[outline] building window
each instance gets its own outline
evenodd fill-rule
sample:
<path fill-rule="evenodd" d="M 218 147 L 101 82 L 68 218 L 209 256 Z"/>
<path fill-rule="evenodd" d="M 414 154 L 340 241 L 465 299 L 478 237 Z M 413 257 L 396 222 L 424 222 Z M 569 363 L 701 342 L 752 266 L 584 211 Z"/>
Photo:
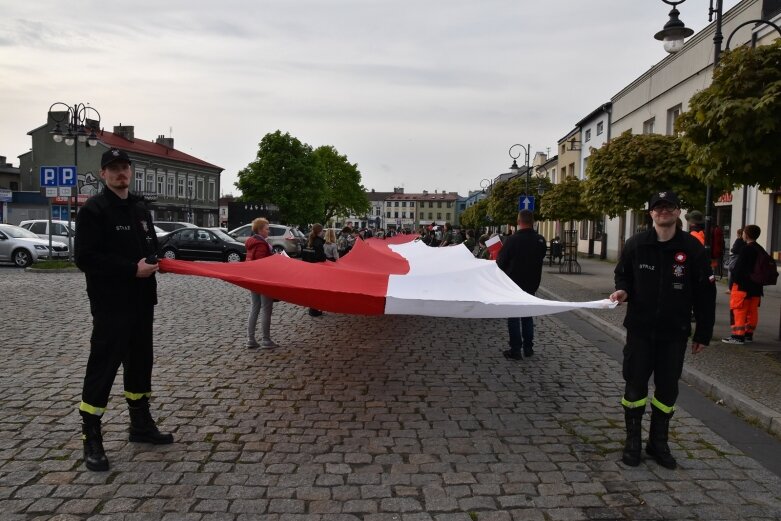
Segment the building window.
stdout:
<path fill-rule="evenodd" d="M 179 176 L 178 179 L 178 197 L 181 198 L 185 198 L 185 177 L 183 176 Z"/>
<path fill-rule="evenodd" d="M 565 179 L 567 175 L 567 171 L 566 166 L 563 166 L 561 170 L 562 175 L 562 179 Z"/>
<path fill-rule="evenodd" d="M 197 181 L 197 199 L 200 200 L 204 200 L 204 180 L 200 178 Z"/>
<path fill-rule="evenodd" d="M 585 142 L 586 142 L 590 141 L 591 137 L 591 129 L 587 129 L 585 132 Z"/>
<path fill-rule="evenodd" d="M 667 110 L 667 127 L 666 131 L 667 135 L 675 135 L 675 123 L 681 113 L 682 107 L 683 105 L 679 104 Z"/>
<path fill-rule="evenodd" d="M 442 219 L 442 215 L 441 212 L 438 212 L 437 215 L 437 220 L 441 220 Z"/>
<path fill-rule="evenodd" d="M 414 208 L 414 202 L 412 201 L 409 202 L 409 207 L 412 208 Z"/>
<path fill-rule="evenodd" d="M 420 212 L 420 219 L 423 220 L 424 218 L 424 212 Z"/>
<path fill-rule="evenodd" d="M 654 133 L 655 123 L 655 118 L 650 118 L 650 119 L 644 122 L 643 125 L 643 134 L 652 134 Z"/>
<path fill-rule="evenodd" d="M 386 201 L 386 207 L 391 207 L 392 205 L 390 201 Z"/>
<path fill-rule="evenodd" d="M 135 192 L 140 193 L 144 191 L 144 172 L 142 171 L 138 171 L 138 169 L 135 173 Z"/>
<path fill-rule="evenodd" d="M 580 232 L 579 236 L 581 240 L 585 240 L 588 239 L 589 223 L 589 221 L 585 220 L 581 221 L 580 222 Z"/>
<path fill-rule="evenodd" d="M 173 198 L 176 196 L 175 189 L 175 176 L 171 175 L 169 175 L 167 179 L 167 191 L 166 193 L 168 197 Z"/>
<path fill-rule="evenodd" d="M 391 212 L 386 212 L 386 218 L 390 218 L 391 216 Z"/>
<path fill-rule="evenodd" d="M 401 217 L 405 219 L 407 218 L 407 212 L 406 211 L 402 212 L 402 213 Z"/>
<path fill-rule="evenodd" d="M 451 202 L 453 201 L 448 201 L 446 206 L 448 207 L 446 208 L 451 208 L 453 203 Z"/>
<path fill-rule="evenodd" d="M 433 201 L 429 201 L 429 208 L 433 208 Z"/>
<path fill-rule="evenodd" d="M 394 202 L 394 207 L 399 207 L 399 202 L 397 201 Z"/>
<path fill-rule="evenodd" d="M 163 174 L 158 174 L 157 181 L 157 193 L 160 195 L 164 196 L 166 192 L 165 193 L 166 176 Z"/>
<path fill-rule="evenodd" d="M 451 213 L 450 215 L 450 213 L 446 213 L 446 219 L 449 223 L 450 220 Z"/>
<path fill-rule="evenodd" d="M 402 201 L 401 205 L 402 207 L 406 207 L 407 204 L 406 201 Z"/>
<path fill-rule="evenodd" d="M 428 219 L 431 220 L 433 219 L 433 214 L 434 213 L 430 212 L 428 214 Z"/>
<path fill-rule="evenodd" d="M 394 212 L 394 218 L 398 218 L 399 216 L 399 212 Z"/>
<path fill-rule="evenodd" d="M 441 208 L 440 209 L 442 208 L 442 203 L 443 202 L 439 201 L 437 203 L 437 208 Z"/>
<path fill-rule="evenodd" d="M 215 201 L 216 199 L 216 185 L 215 180 L 211 179 L 209 181 L 209 191 L 208 195 L 209 201 Z"/>
<path fill-rule="evenodd" d="M 601 121 L 597 123 L 596 129 L 596 133 L 597 135 L 601 135 L 603 133 L 604 129 L 604 125 L 602 121 Z"/>
<path fill-rule="evenodd" d="M 194 199 L 195 193 L 195 179 L 193 178 L 189 178 L 188 176 L 187 183 L 187 192 L 186 197 L 189 199 Z"/>
<path fill-rule="evenodd" d="M 151 171 L 146 172 L 146 187 L 145 192 L 151 194 L 155 193 L 155 174 Z"/>

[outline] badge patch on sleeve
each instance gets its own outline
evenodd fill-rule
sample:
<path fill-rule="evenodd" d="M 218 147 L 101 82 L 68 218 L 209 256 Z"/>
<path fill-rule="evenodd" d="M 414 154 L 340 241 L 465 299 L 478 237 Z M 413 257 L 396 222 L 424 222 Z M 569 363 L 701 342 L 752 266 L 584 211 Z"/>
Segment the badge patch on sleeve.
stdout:
<path fill-rule="evenodd" d="M 673 276 L 677 278 L 681 278 L 684 277 L 685 273 L 685 268 L 683 265 L 679 264 L 675 264 L 674 266 L 673 264 Z"/>

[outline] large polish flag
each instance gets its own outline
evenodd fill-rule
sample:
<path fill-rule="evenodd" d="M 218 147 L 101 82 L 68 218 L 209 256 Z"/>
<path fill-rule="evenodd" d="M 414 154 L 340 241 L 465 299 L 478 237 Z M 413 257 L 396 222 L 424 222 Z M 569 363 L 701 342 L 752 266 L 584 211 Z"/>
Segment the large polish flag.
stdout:
<path fill-rule="evenodd" d="M 164 272 L 216 278 L 280 300 L 325 311 L 350 314 L 379 315 L 384 314 L 468 318 L 495 318 L 536 316 L 562 312 L 580 308 L 611 308 L 616 306 L 608 299 L 586 302 L 561 302 L 541 299 L 523 292 L 493 261 L 477 259 L 462 245 L 449 247 L 433 248 L 408 236 L 398 236 L 387 240 L 371 239 L 356 242 L 351 252 L 335 262 L 309 263 L 279 255 L 243 263 L 212 263 L 162 259 L 159 268 Z"/>

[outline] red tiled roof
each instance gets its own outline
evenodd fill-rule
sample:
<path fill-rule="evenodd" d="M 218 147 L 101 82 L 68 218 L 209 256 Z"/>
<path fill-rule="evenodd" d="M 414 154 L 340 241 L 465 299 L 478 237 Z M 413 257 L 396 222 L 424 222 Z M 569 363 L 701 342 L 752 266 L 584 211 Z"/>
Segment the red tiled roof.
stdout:
<path fill-rule="evenodd" d="M 456 201 L 459 197 L 457 193 L 454 192 L 450 193 L 445 193 L 441 192 L 439 193 L 429 193 L 425 194 L 421 193 L 406 193 L 408 194 L 396 193 L 390 194 L 386 200 L 405 200 L 428 201 Z"/>
<path fill-rule="evenodd" d="M 119 148 L 128 152 L 169 159 L 192 164 L 223 170 L 223 168 L 212 164 L 180 151 L 157 143 L 136 138 L 131 141 L 123 137 L 108 131 L 103 130 L 98 133 L 98 139 L 103 143 L 109 147 Z"/>

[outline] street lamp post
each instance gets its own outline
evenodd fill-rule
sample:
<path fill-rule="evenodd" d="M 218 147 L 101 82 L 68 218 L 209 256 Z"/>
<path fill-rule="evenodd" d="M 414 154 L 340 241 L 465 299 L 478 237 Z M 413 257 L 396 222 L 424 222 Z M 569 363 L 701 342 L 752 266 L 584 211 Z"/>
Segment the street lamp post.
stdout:
<path fill-rule="evenodd" d="M 74 206 L 74 213 L 78 213 L 78 157 L 79 143 L 84 143 L 86 148 L 97 146 L 98 140 L 95 130 L 100 128 L 100 113 L 94 108 L 82 103 L 71 105 L 61 102 L 55 102 L 50 106 L 48 113 L 55 122 L 55 127 L 49 132 L 56 143 L 64 142 L 68 146 L 73 146 L 74 152 L 74 165 L 76 169 L 76 187 L 75 194 L 70 194 L 75 197 Z M 70 197 L 68 197 L 68 213 L 69 233 L 72 228 Z M 64 117 L 58 118 L 59 112 L 53 112 L 54 107 L 63 106 Z M 73 257 L 72 237 L 69 236 L 69 257 Z M 91 110 L 97 116 L 97 120 L 90 120 L 88 116 Z"/>
<path fill-rule="evenodd" d="M 525 145 L 515 144 L 510 147 L 508 152 L 513 161 L 513 162 L 510 168 L 511 172 L 517 175 L 520 169 L 516 160 L 520 157 L 521 153 L 520 151 L 515 155 L 513 155 L 513 149 L 516 147 L 520 147 L 524 152 L 525 158 L 524 162 L 526 178 L 526 182 L 525 195 L 529 196 L 529 178 L 531 173 L 530 170 L 530 144 Z"/>
<path fill-rule="evenodd" d="M 483 193 L 491 193 L 494 182 L 495 181 L 493 179 L 489 179 L 485 178 L 487 179 L 482 179 L 480 182 L 480 186 Z"/>

